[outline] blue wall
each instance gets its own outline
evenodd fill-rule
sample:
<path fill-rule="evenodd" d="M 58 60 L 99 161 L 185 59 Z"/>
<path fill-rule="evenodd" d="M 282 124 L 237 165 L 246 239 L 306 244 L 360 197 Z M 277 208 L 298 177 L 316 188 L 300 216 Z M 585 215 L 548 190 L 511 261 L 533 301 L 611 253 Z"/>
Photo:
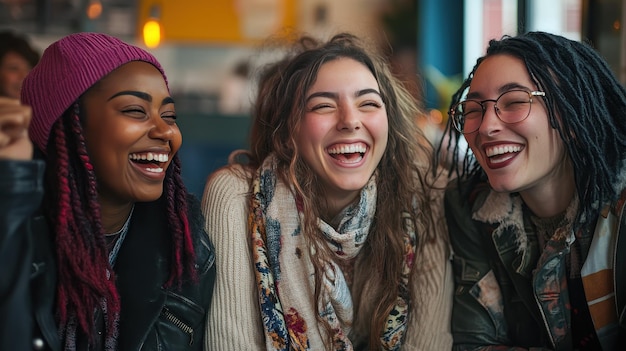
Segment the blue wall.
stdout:
<path fill-rule="evenodd" d="M 446 77 L 452 77 L 462 74 L 463 70 L 463 0 L 418 0 L 418 50 L 420 58 L 418 63 L 422 71 L 426 72 L 427 67 L 431 66 L 436 69 Z M 425 89 L 426 108 L 441 108 L 442 102 L 432 81 L 427 79 Z"/>
<path fill-rule="evenodd" d="M 247 148 L 250 125 L 250 117 L 245 115 L 222 115 L 189 114 L 180 115 L 177 122 L 183 136 L 183 144 L 179 153 L 182 164 L 182 176 L 189 191 L 201 198 L 207 176 L 216 169 L 227 164 L 228 155 L 236 149 Z"/>

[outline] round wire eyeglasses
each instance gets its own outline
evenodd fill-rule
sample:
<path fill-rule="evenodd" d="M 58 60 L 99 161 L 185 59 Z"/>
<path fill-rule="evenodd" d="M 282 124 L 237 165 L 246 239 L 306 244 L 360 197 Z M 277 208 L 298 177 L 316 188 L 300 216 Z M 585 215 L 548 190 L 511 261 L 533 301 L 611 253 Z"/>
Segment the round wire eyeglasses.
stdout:
<path fill-rule="evenodd" d="M 456 130 L 464 134 L 473 133 L 479 129 L 485 113 L 487 109 L 486 102 L 494 102 L 494 109 L 497 117 L 503 122 L 509 124 L 519 123 L 524 120 L 529 116 L 534 96 L 545 96 L 545 92 L 540 91 L 510 90 L 503 93 L 496 99 L 486 99 L 481 101 L 470 99 L 459 102 L 448 113 Z"/>

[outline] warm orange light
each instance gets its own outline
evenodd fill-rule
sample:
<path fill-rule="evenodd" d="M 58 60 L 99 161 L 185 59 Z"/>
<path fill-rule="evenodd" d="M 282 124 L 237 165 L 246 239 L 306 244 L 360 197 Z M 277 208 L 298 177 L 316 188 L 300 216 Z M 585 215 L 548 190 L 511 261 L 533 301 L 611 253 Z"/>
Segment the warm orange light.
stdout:
<path fill-rule="evenodd" d="M 620 31 L 621 25 L 621 24 L 619 20 L 617 20 L 613 22 L 613 26 L 614 30 L 618 31 L 619 29 Z"/>
<path fill-rule="evenodd" d="M 441 124 L 443 121 L 443 115 L 441 111 L 436 109 L 431 109 L 428 115 L 430 124 L 431 123 L 437 125 Z"/>
<path fill-rule="evenodd" d="M 161 37 L 161 27 L 159 22 L 153 18 L 151 18 L 143 25 L 143 37 L 145 45 L 149 48 L 153 48 L 157 47 L 160 43 Z"/>
<path fill-rule="evenodd" d="M 102 13 L 102 5 L 100 1 L 91 1 L 88 6 L 86 12 L 87 13 L 87 17 L 91 20 L 97 19 Z"/>

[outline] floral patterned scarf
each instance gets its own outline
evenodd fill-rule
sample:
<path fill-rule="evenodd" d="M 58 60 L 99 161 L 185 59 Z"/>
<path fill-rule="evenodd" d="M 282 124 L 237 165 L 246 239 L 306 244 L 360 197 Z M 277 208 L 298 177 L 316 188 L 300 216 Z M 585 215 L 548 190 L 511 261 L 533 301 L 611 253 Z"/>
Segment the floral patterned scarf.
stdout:
<path fill-rule="evenodd" d="M 266 337 L 266 349 L 271 350 L 315 350 L 328 349 L 328 341 L 332 340 L 333 350 L 353 350 L 349 337 L 353 317 L 353 307 L 349 285 L 339 265 L 330 262 L 325 269 L 320 304 L 314 304 L 314 268 L 311 262 L 312 249 L 308 248 L 301 231 L 303 215 L 291 189 L 278 178 L 276 170 L 277 164 L 275 157 L 269 155 L 253 179 L 249 224 L 251 235 L 253 256 L 262 320 Z M 336 229 L 319 219 L 319 228 L 326 238 L 329 247 L 339 259 L 348 259 L 356 257 L 367 238 L 376 207 L 376 177 L 372 177 L 360 195 L 360 199 L 341 213 Z M 405 235 L 405 257 L 397 302 L 389 315 L 385 330 L 381 331 L 381 342 L 385 350 L 399 350 L 405 333 L 409 309 L 408 279 L 415 253 L 415 233 L 412 226 L 408 225 Z M 329 324 L 332 335 L 326 335 L 324 327 L 318 326 L 318 315 Z"/>

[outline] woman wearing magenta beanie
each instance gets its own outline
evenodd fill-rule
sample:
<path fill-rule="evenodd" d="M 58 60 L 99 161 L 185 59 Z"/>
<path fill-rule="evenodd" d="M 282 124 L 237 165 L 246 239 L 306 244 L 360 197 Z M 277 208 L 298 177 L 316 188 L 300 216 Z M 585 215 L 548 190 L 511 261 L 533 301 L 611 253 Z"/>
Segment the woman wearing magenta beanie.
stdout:
<path fill-rule="evenodd" d="M 64 37 L 46 49 L 39 63 L 25 79 L 21 94 L 22 103 L 32 108 L 32 118 L 28 132 L 36 151 L 45 165 L 43 205 L 30 223 L 33 270 L 31 277 L 32 305 L 35 327 L 33 342 L 34 348 L 59 350 L 202 350 L 207 311 L 210 305 L 215 275 L 213 249 L 204 230 L 198 200 L 187 193 L 181 179 L 181 167 L 177 153 L 182 143 L 182 136 L 176 124 L 176 112 L 162 67 L 150 53 L 108 35 L 93 33 L 78 33 Z M 21 182 L 40 176 L 41 172 L 23 172 Z M 41 159 L 29 162 L 41 164 Z"/>

